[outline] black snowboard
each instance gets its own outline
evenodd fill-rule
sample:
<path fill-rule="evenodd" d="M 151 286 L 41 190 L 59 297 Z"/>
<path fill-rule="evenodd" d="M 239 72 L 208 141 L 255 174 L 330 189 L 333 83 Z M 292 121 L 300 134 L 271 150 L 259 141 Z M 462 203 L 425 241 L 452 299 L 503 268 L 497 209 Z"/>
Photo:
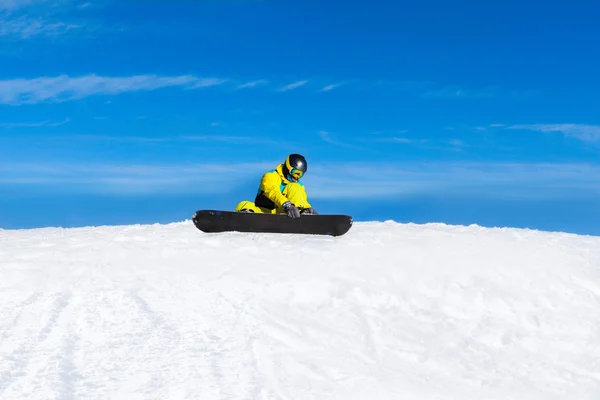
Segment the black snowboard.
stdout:
<path fill-rule="evenodd" d="M 238 231 L 237 232 L 305 234 L 339 236 L 348 232 L 352 225 L 352 217 L 347 215 L 303 215 L 299 218 L 291 218 L 284 214 L 272 214 L 252 213 L 217 210 L 199 210 L 194 214 L 192 221 L 199 230 L 209 233 Z"/>

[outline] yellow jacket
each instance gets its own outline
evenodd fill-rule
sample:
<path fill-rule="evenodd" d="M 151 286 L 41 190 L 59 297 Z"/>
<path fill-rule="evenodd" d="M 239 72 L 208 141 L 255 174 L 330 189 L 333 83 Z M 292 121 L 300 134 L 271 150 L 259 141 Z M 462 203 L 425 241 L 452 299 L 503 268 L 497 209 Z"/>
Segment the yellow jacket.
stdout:
<path fill-rule="evenodd" d="M 304 185 L 300 182 L 293 182 L 288 180 L 283 173 L 283 164 L 281 164 L 274 169 L 264 174 L 261 179 L 258 192 L 255 201 L 255 206 L 271 209 L 277 208 L 281 209 L 283 204 L 288 201 L 292 202 L 296 207 L 303 208 L 310 208 L 311 206 L 307 199 L 307 196 Z"/>

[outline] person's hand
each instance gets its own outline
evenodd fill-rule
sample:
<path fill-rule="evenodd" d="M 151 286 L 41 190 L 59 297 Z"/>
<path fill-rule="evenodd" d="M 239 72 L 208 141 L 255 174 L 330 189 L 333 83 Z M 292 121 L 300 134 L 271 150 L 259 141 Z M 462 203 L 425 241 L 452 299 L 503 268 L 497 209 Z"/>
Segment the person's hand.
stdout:
<path fill-rule="evenodd" d="M 318 215 L 318 214 L 314 208 L 310 207 L 311 208 L 306 208 L 301 211 L 301 214 L 304 215 Z"/>
<path fill-rule="evenodd" d="M 288 217 L 293 218 L 298 218 L 300 217 L 300 213 L 298 209 L 295 205 L 288 201 L 282 205 L 283 210 L 287 213 Z"/>

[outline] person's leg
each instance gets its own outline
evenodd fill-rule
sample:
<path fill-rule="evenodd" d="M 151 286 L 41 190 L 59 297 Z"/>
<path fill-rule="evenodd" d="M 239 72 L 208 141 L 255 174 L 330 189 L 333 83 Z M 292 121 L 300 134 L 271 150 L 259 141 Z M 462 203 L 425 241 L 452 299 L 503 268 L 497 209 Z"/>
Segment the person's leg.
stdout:
<path fill-rule="evenodd" d="M 248 201 L 242 201 L 236 206 L 235 210 L 237 211 L 250 212 L 262 213 L 262 210 L 253 203 L 254 202 Z"/>
<path fill-rule="evenodd" d="M 266 213 L 275 213 L 276 210 L 270 210 L 266 208 L 263 208 L 256 206 L 254 202 L 248 201 L 242 201 L 236 206 L 235 210 L 239 212 L 245 212 Z"/>
<path fill-rule="evenodd" d="M 286 186 L 283 193 L 297 208 L 301 209 L 306 208 L 310 208 L 311 206 L 307 199 L 307 195 L 304 186 L 298 183 L 291 183 Z M 280 208 L 276 211 L 279 213 L 284 213 L 284 211 Z"/>

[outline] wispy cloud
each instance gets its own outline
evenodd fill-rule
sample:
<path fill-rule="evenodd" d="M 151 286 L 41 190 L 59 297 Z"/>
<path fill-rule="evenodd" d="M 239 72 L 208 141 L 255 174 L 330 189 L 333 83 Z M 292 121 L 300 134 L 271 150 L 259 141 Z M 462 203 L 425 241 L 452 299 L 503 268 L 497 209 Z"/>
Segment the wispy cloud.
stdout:
<path fill-rule="evenodd" d="M 323 130 L 318 132 L 319 137 L 325 142 L 333 145 L 339 147 L 350 149 L 368 151 L 363 147 L 357 146 L 352 144 L 348 142 L 342 141 L 335 138 L 335 135 L 330 132 Z"/>
<path fill-rule="evenodd" d="M 240 181 L 254 179 L 267 169 L 272 168 L 273 163 L 246 163 L 242 164 L 228 163 L 219 164 L 215 163 L 165 165 L 149 164 L 91 164 L 53 163 L 49 164 L 29 163 L 0 163 L 0 184 L 36 185 L 40 186 L 51 185 L 56 190 L 70 190 L 82 192 L 116 193 L 121 194 L 138 194 L 159 193 L 168 190 L 172 193 L 224 193 L 237 188 Z"/>
<path fill-rule="evenodd" d="M 267 84 L 269 82 L 266 80 L 257 80 L 249 82 L 239 85 L 237 88 L 237 89 L 254 88 L 254 87 Z"/>
<path fill-rule="evenodd" d="M 177 139 L 188 141 L 200 141 L 219 142 L 223 142 L 235 144 L 282 144 L 278 142 L 270 139 L 265 139 L 257 137 L 247 136 L 216 135 L 192 135 L 188 136 L 182 136 Z"/>
<path fill-rule="evenodd" d="M 431 90 L 423 93 L 422 97 L 439 98 L 493 98 L 498 96 L 498 88 L 488 88 L 477 90 L 464 89 L 458 86 L 449 86 L 439 89 Z"/>
<path fill-rule="evenodd" d="M 331 84 L 324 87 L 319 91 L 326 92 L 330 91 L 332 90 L 345 84 L 342 81 L 341 83 Z"/>
<path fill-rule="evenodd" d="M 79 135 L 59 136 L 53 135 L 51 138 L 52 141 L 60 140 L 79 141 L 93 141 L 116 142 L 139 143 L 147 143 L 186 142 L 219 142 L 231 144 L 245 145 L 252 144 L 270 144 L 281 145 L 282 143 L 275 140 L 252 136 L 236 135 L 206 135 L 194 134 L 184 135 L 162 136 L 124 136 L 102 135 L 83 134 Z"/>
<path fill-rule="evenodd" d="M 452 86 L 447 86 L 437 89 L 433 89 L 426 91 L 421 94 L 422 97 L 431 98 L 442 98 L 449 99 L 453 98 L 458 99 L 488 99 L 501 97 L 512 98 L 526 98 L 534 95 L 538 92 L 531 90 L 507 90 L 494 86 L 482 88 L 469 89 L 454 85 Z"/>
<path fill-rule="evenodd" d="M 34 4 L 38 3 L 43 3 L 47 1 L 48 0 L 0 0 L 0 11 L 9 10 L 14 10 Z"/>
<path fill-rule="evenodd" d="M 310 199 L 333 199 L 372 198 L 384 195 L 394 197 L 425 195 L 486 196 L 496 198 L 544 199 L 576 196 L 583 191 L 600 195 L 600 166 L 591 164 L 497 163 L 442 162 L 428 163 L 401 163 L 357 162 L 340 165 L 331 163 L 315 164 L 304 179 Z M 224 193 L 235 190 L 243 182 L 255 182 L 262 174 L 281 161 L 272 159 L 271 162 L 179 164 L 151 164 L 27 163 L 0 163 L 0 184 L 45 185 L 77 191 L 129 194 L 144 193 L 158 193 L 163 191 L 195 193 L 209 192 Z M 351 177 L 352 185 L 348 185 L 348 180 L 338 177 Z"/>
<path fill-rule="evenodd" d="M 213 78 L 206 78 L 202 79 L 194 77 L 195 81 L 189 88 L 192 89 L 202 88 L 220 85 L 227 82 L 227 79 Z M 173 81 L 174 85 L 169 83 L 170 80 L 175 79 L 183 78 L 184 79 L 189 78 L 185 76 L 184 77 L 166 78 L 157 78 L 163 81 L 163 85 L 157 82 L 159 86 L 154 87 L 151 83 L 149 90 L 153 90 L 159 88 L 169 86 L 179 86 L 179 84 L 175 83 L 177 81 Z M 150 79 L 155 79 L 158 77 L 150 76 Z"/>
<path fill-rule="evenodd" d="M 81 28 L 80 24 L 63 20 L 61 14 L 65 11 L 74 6 L 74 2 L 69 0 L 54 1 L 46 0 L 0 0 L 0 37 L 10 38 L 13 37 L 20 40 L 43 36 L 55 36 L 63 34 L 74 29 Z"/>
<path fill-rule="evenodd" d="M 594 125 L 575 124 L 571 123 L 572 124 L 528 124 L 507 126 L 506 129 L 517 130 L 526 130 L 547 133 L 559 132 L 563 134 L 583 141 L 587 141 L 591 142 L 600 141 L 600 126 Z"/>
<path fill-rule="evenodd" d="M 333 135 L 330 132 L 322 130 L 318 132 L 318 134 L 322 140 L 328 143 L 338 146 L 347 146 L 347 144 L 337 140 L 338 139 L 334 139 Z"/>
<path fill-rule="evenodd" d="M 380 139 L 377 141 L 386 142 L 399 143 L 408 144 L 415 143 L 415 140 L 405 138 L 401 137 L 391 137 L 393 138 L 388 138 Z M 427 141 L 426 140 L 422 140 L 423 143 Z"/>
<path fill-rule="evenodd" d="M 338 142 L 332 139 L 331 135 L 329 132 L 322 130 L 318 132 L 318 134 L 321 138 L 323 140 L 326 142 L 334 144 L 337 144 Z"/>
<path fill-rule="evenodd" d="M 283 92 L 295 89 L 300 87 L 308 83 L 308 80 L 302 80 L 286 85 L 279 89 L 279 91 Z"/>
<path fill-rule="evenodd" d="M 385 143 L 389 143 L 410 144 L 424 144 L 428 142 L 428 140 L 426 139 L 412 139 L 404 137 L 393 136 L 394 137 L 378 137 L 368 140 L 371 141 Z"/>
<path fill-rule="evenodd" d="M 443 162 L 429 163 L 400 163 L 391 164 L 387 163 L 358 163 L 335 167 L 335 177 L 331 177 L 329 165 L 314 166 L 311 174 L 305 178 L 307 189 L 311 197 L 320 199 L 355 198 L 372 198 L 382 196 L 406 197 L 421 195 L 451 195 L 486 196 L 495 198 L 544 199 L 577 196 L 576 191 L 583 191 L 600 195 L 600 166 L 591 164 L 500 163 Z M 340 176 L 352 176 L 352 185 L 338 178 Z"/>
<path fill-rule="evenodd" d="M 32 122 L 1 122 L 0 127 L 7 128 L 35 127 L 54 127 L 63 125 L 68 123 L 71 121 L 70 118 L 66 118 L 65 120 L 57 122 L 50 121 Z"/>
<path fill-rule="evenodd" d="M 386 143 L 410 146 L 417 149 L 435 151 L 441 151 L 462 152 L 471 149 L 492 149 L 495 151 L 513 151 L 513 148 L 499 146 L 495 144 L 473 144 L 457 138 L 431 138 L 407 137 L 406 135 L 398 136 L 381 136 L 373 134 L 361 140 L 367 142 Z M 454 130 L 454 128 L 447 128 L 447 130 Z"/>
<path fill-rule="evenodd" d="M 62 34 L 70 30 L 81 27 L 79 25 L 73 24 L 69 24 L 62 22 L 50 22 L 40 19 L 35 19 L 23 16 L 15 18 L 0 18 L 0 37 L 10 36 L 15 35 L 22 39 L 26 39 L 42 35 L 57 35 Z"/>
<path fill-rule="evenodd" d="M 440 151 L 450 151 L 457 152 L 461 151 L 468 146 L 462 141 L 457 139 L 441 140 L 419 139 L 415 138 L 399 137 L 393 137 L 375 138 L 368 141 L 384 143 L 407 145 L 418 149 Z"/>
<path fill-rule="evenodd" d="M 56 142 L 58 140 L 67 140 L 71 142 L 76 141 L 96 141 L 117 142 L 140 143 L 161 143 L 179 140 L 182 139 L 175 137 L 165 137 L 135 136 L 115 136 L 105 135 L 83 134 L 77 135 L 61 136 L 53 135 L 52 140 Z"/>
<path fill-rule="evenodd" d="M 408 92 L 421 91 L 433 84 L 433 82 L 429 81 L 398 81 L 383 79 L 379 79 L 369 86 L 369 88 L 375 87 L 393 91 L 398 92 L 406 91 Z"/>
<path fill-rule="evenodd" d="M 371 135 L 382 135 L 389 134 L 396 135 L 400 135 L 408 133 L 408 130 L 404 129 L 399 129 L 395 130 L 377 130 L 371 131 L 366 134 Z"/>
<path fill-rule="evenodd" d="M 213 78 L 200 78 L 190 75 L 167 77 L 162 77 L 154 75 L 141 75 L 125 77 L 105 77 L 92 74 L 87 76 L 73 77 L 65 75 L 54 77 L 42 77 L 30 79 L 22 79 L 0 80 L 0 103 L 12 105 L 33 104 L 43 102 L 61 102 L 79 99 L 94 95 L 114 95 L 127 92 L 140 91 L 149 91 L 176 86 L 193 89 L 219 85 L 227 81 L 223 79 Z"/>
<path fill-rule="evenodd" d="M 468 147 L 468 146 L 463 140 L 457 139 L 451 139 L 448 141 L 448 145 L 449 144 L 456 147 Z"/>

